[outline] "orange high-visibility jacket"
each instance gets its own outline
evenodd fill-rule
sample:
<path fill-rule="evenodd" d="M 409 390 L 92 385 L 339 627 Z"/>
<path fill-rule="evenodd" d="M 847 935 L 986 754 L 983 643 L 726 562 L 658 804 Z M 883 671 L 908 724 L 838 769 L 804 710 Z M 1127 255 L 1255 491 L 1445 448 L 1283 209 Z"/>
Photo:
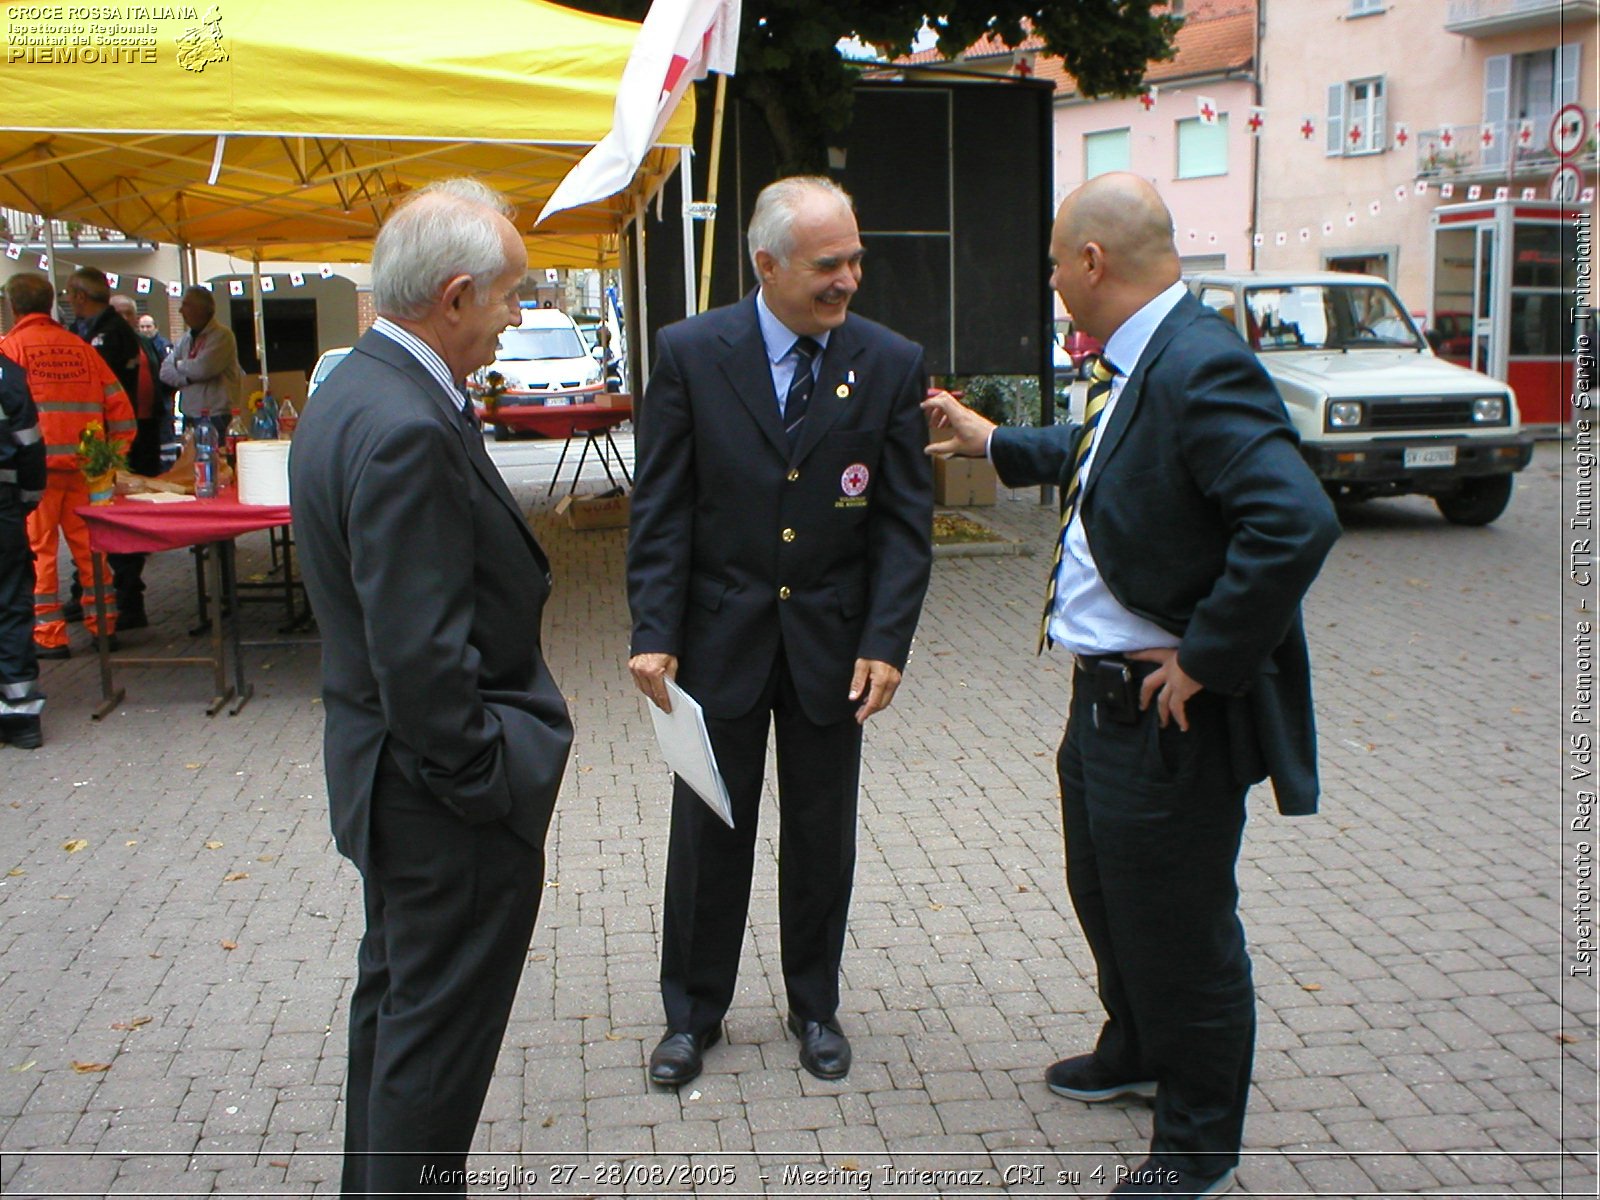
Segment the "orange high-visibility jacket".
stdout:
<path fill-rule="evenodd" d="M 0 339 L 0 351 L 24 367 L 38 414 L 46 450 L 48 471 L 78 470 L 77 445 L 86 426 L 93 421 L 101 424 L 107 440 L 126 452 L 137 428 L 130 401 L 112 371 L 94 348 L 44 313 L 23 315 L 8 335 Z"/>

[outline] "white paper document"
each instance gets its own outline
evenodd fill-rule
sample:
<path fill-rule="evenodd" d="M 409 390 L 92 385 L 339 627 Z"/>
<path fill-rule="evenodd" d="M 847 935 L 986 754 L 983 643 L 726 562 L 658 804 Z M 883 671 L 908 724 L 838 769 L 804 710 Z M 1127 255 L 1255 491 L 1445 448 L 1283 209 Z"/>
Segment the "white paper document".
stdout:
<path fill-rule="evenodd" d="M 669 678 L 666 682 L 672 711 L 666 714 L 656 704 L 647 702 L 658 741 L 668 765 L 711 809 L 731 829 L 734 825 L 729 794 L 716 762 L 700 704 Z"/>

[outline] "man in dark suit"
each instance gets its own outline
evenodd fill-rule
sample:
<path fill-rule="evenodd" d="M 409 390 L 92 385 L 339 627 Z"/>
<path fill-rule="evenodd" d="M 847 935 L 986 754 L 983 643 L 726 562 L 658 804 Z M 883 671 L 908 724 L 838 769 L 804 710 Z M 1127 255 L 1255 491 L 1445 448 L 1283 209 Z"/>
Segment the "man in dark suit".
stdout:
<path fill-rule="evenodd" d="M 290 464 L 295 530 L 307 591 L 323 634 L 324 754 L 335 843 L 362 873 L 367 924 L 351 1006 L 343 1195 L 415 1191 L 465 1196 L 465 1161 L 520 978 L 543 889 L 544 839 L 573 736 L 565 705 L 541 654 L 540 618 L 551 585 L 547 559 L 486 452 L 462 386 L 469 372 L 492 361 L 499 332 L 516 321 L 526 254 L 498 196 L 470 180 L 454 180 L 425 189 L 392 214 L 374 243 L 373 302 L 380 318 L 325 383 L 296 433 Z"/>
<path fill-rule="evenodd" d="M 1059 209 L 1052 236 L 1053 284 L 1078 326 L 1105 344 L 1105 363 L 1091 382 L 1083 423 L 1035 429 L 999 429 L 942 394 L 927 401 L 933 424 L 952 428 L 929 452 L 989 456 L 1008 485 L 1059 484 L 1064 510 L 1041 636 L 1074 655 L 1071 707 L 1059 756 L 1069 891 L 1096 961 L 1107 1016 L 1094 1051 L 1052 1065 L 1046 1081 L 1055 1093 L 1090 1103 L 1132 1094 L 1156 1097 L 1152 1156 L 1120 1179 L 1114 1195 L 1216 1195 L 1231 1188 L 1241 1140 L 1254 1036 L 1254 994 L 1237 903 L 1235 872 L 1249 784 L 1271 775 L 1281 812 L 1313 813 L 1318 793 L 1308 659 L 1299 606 L 1339 530 L 1331 505 L 1302 458 L 1279 396 L 1251 352 L 1233 330 L 1182 286 L 1170 215 L 1154 189 L 1134 175 L 1100 175 L 1070 195 Z"/>
<path fill-rule="evenodd" d="M 667 867 L 661 978 L 667 1033 L 650 1058 L 651 1079 L 675 1087 L 697 1076 L 732 998 L 747 914 L 769 723 L 775 723 L 780 804 L 779 908 L 789 1027 L 799 1040 L 801 1066 L 822 1079 L 841 1079 L 850 1069 L 850 1046 L 837 1018 L 840 967 L 853 872 L 862 726 L 891 702 L 907 659 L 931 568 L 931 479 L 921 448 L 925 376 L 921 348 L 847 310 L 860 281 L 863 250 L 849 197 L 825 178 L 781 179 L 760 193 L 747 236 L 760 287 L 753 296 L 662 330 L 640 423 L 627 577 L 633 621 L 631 670 L 642 692 L 669 709 L 665 680 L 672 677 L 704 707 L 711 741 L 730 794 L 735 827 L 726 828 L 680 779 L 675 786 Z"/>

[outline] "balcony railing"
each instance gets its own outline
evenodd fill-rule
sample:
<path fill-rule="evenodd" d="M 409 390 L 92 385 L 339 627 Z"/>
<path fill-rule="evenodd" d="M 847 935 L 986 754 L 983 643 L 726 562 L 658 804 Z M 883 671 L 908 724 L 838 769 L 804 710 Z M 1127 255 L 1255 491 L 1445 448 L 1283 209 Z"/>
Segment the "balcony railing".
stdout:
<path fill-rule="evenodd" d="M 148 252 L 156 248 L 156 243 L 130 237 L 120 231 L 69 221 L 55 220 L 50 223 L 50 237 L 59 253 L 70 247 L 103 251 Z M 0 241 L 21 245 L 24 249 L 43 251 L 46 245 L 45 222 L 39 215 L 11 208 L 0 208 Z"/>
<path fill-rule="evenodd" d="M 1509 32 L 1560 24 L 1564 17 L 1567 22 L 1595 17 L 1600 11 L 1600 0 L 1449 0 L 1444 27 L 1449 32 L 1471 37 L 1494 36 Z"/>
<path fill-rule="evenodd" d="M 1595 113 L 1590 113 L 1588 140 L 1574 154 L 1563 161 L 1547 144 L 1552 114 L 1533 119 L 1527 131 L 1520 120 L 1491 125 L 1492 136 L 1485 141 L 1485 123 L 1451 125 L 1422 131 L 1416 135 L 1417 177 L 1424 179 L 1482 181 L 1511 178 L 1527 182 L 1537 178 L 1541 184 L 1565 160 L 1587 174 L 1596 168 Z"/>

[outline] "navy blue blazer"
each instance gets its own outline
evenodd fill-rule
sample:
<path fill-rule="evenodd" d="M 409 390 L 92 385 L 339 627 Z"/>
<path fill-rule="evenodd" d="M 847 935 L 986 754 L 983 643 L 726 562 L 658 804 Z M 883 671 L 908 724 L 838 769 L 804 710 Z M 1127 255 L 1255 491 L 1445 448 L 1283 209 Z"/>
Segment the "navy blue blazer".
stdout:
<path fill-rule="evenodd" d="M 857 657 L 905 666 L 931 571 L 931 467 L 925 454 L 926 424 L 920 410 L 927 380 L 920 346 L 854 313 L 829 337 L 800 439 L 792 453 L 784 432 L 753 296 L 666 327 L 658 335 L 652 375 L 636 425 L 637 474 L 633 496 L 627 570 L 633 653 L 667 653 L 679 657 L 678 681 L 712 716 L 732 720 L 754 707 L 781 646 L 807 717 L 818 725 L 843 720 L 855 710 L 847 692 Z"/>
<path fill-rule="evenodd" d="M 1206 689 L 1230 698 L 1229 723 L 1236 775 L 1246 784 L 1271 776 L 1280 812 L 1297 815 L 1316 811 L 1318 789 L 1309 660 L 1299 606 L 1340 530 L 1331 501 L 1298 452 L 1298 440 L 1273 385 L 1251 350 L 1226 322 L 1186 295 L 1158 327 L 1121 394 L 1101 438 L 1079 505 L 1085 536 L 1105 584 L 1120 604 L 1180 638 L 1179 663 Z M 1011 487 L 1050 482 L 1066 487 L 1077 425 L 1000 429 L 995 432 L 990 454 L 1000 476 Z"/>

